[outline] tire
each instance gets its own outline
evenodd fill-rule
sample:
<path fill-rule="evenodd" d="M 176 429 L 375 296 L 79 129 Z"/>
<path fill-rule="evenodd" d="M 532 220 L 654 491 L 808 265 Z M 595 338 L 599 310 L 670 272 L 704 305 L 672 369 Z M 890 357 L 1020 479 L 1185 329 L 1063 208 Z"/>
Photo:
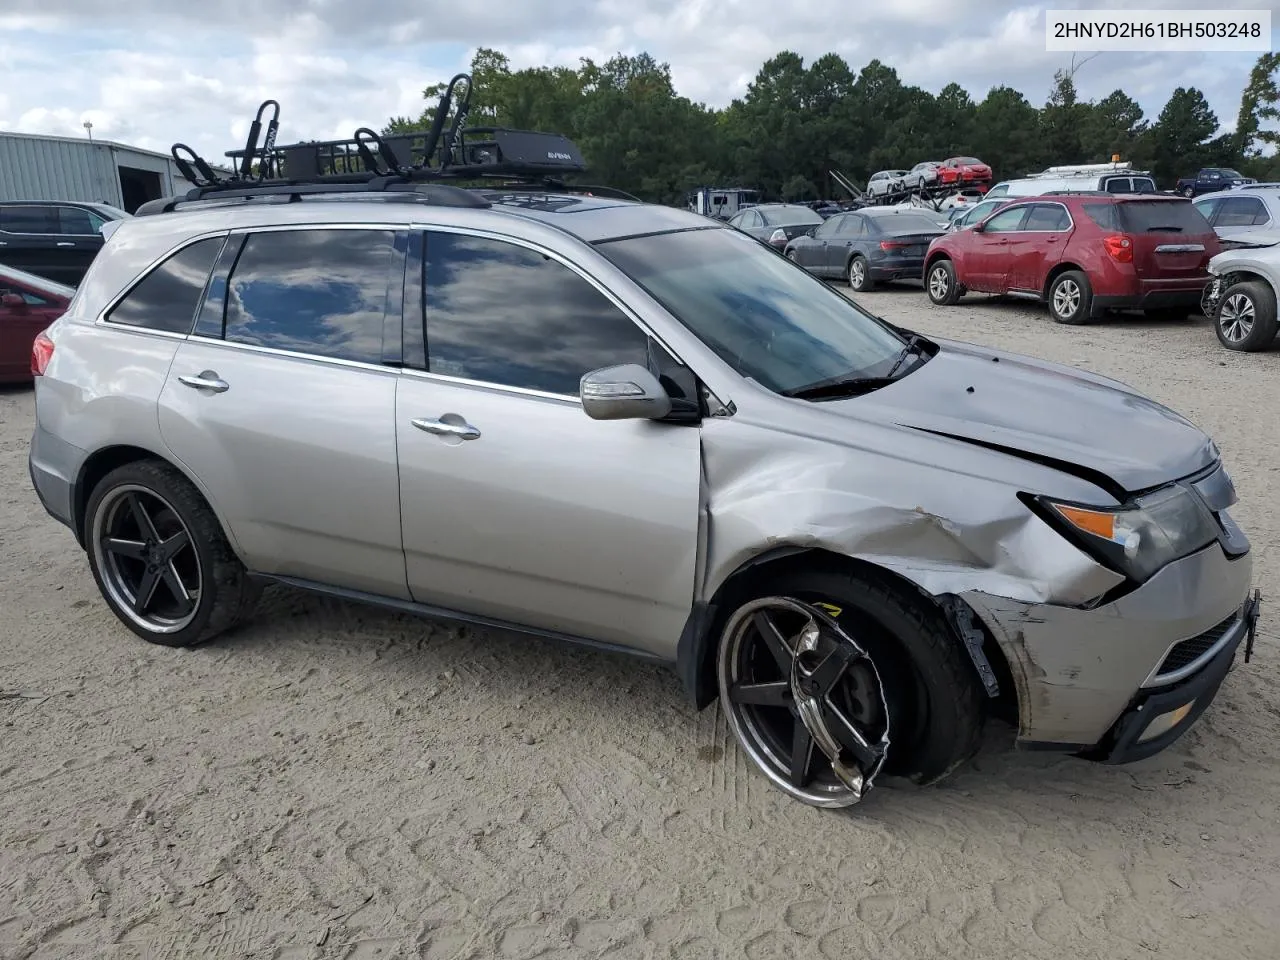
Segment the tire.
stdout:
<path fill-rule="evenodd" d="M 846 272 L 849 286 L 854 292 L 867 292 L 876 284 L 870 273 L 870 268 L 865 258 L 859 254 L 854 256 L 850 261 Z"/>
<path fill-rule="evenodd" d="M 949 306 L 957 303 L 963 292 L 956 278 L 953 261 L 945 257 L 932 262 L 927 269 L 925 279 L 925 288 L 931 302 L 937 305 Z"/>
<path fill-rule="evenodd" d="M 86 508 L 85 540 L 90 569 L 103 597 L 116 616 L 137 635 L 150 642 L 171 647 L 190 647 L 216 637 L 249 616 L 261 592 L 261 584 L 250 577 L 234 553 L 215 514 L 192 483 L 173 466 L 153 459 L 128 463 L 108 473 L 93 490 Z M 137 610 L 132 603 L 151 584 L 150 603 Z M 182 591 L 189 595 L 186 603 L 179 597 Z"/>
<path fill-rule="evenodd" d="M 757 650 L 744 649 L 743 618 L 754 616 L 753 607 L 783 599 L 805 605 L 832 605 L 818 612 L 819 619 L 828 615 L 842 632 L 865 650 L 879 680 L 888 720 L 888 746 L 883 761 L 883 774 L 901 776 L 923 785 L 943 779 L 975 754 L 981 742 L 984 695 L 971 661 L 937 609 L 924 598 L 884 578 L 820 569 L 782 574 L 766 588 L 769 596 L 741 603 L 724 623 L 717 649 L 717 673 L 722 710 L 742 749 L 773 784 L 796 800 L 818 807 L 844 807 L 861 800 L 861 793 L 842 786 L 823 754 L 813 747 L 813 782 L 797 784 L 787 767 L 792 755 L 785 747 L 796 742 L 787 732 L 801 725 L 794 705 L 741 702 L 743 689 L 764 689 L 757 669 L 778 672 L 778 666 Z M 869 743 L 879 730 L 870 723 L 861 728 Z"/>
<path fill-rule="evenodd" d="M 1222 293 L 1214 318 L 1215 331 L 1222 346 L 1230 350 L 1249 352 L 1265 349 L 1275 338 L 1278 330 L 1276 296 L 1270 287 L 1262 281 L 1251 280 L 1234 283 Z"/>
<path fill-rule="evenodd" d="M 1195 194 L 1194 187 L 1189 186 L 1182 189 L 1182 195 L 1187 198 L 1190 199 L 1194 198 Z"/>
<path fill-rule="evenodd" d="M 1050 315 L 1056 322 L 1071 325 L 1080 325 L 1088 323 L 1091 314 L 1092 292 L 1087 276 L 1082 272 L 1073 270 L 1062 273 L 1053 280 L 1047 291 L 1047 298 Z"/>

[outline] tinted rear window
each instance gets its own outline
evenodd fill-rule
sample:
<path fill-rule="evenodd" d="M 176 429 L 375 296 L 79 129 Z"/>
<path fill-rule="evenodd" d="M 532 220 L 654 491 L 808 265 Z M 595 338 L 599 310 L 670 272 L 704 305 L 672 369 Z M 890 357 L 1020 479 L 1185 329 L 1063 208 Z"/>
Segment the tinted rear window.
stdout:
<path fill-rule="evenodd" d="M 1089 218 L 1102 229 L 1112 231 L 1120 231 L 1121 227 L 1117 213 L 1116 205 L 1108 203 L 1086 203 L 1083 207 L 1084 211 Z"/>
<path fill-rule="evenodd" d="M 1204 234 L 1212 232 L 1209 223 L 1192 203 L 1175 201 L 1133 201 L 1119 204 L 1120 217 L 1126 231 L 1134 233 L 1157 232 L 1168 232 L 1188 234 Z"/>
<path fill-rule="evenodd" d="M 920 233 L 942 233 L 944 228 L 938 223 L 925 216 L 913 214 L 898 214 L 877 218 L 877 222 L 882 232 L 886 234 L 899 236 Z"/>

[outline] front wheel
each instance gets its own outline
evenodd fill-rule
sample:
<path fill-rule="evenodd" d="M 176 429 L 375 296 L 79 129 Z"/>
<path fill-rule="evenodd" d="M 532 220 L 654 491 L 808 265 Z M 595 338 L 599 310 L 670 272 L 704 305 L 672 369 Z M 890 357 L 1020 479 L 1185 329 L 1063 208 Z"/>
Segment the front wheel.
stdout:
<path fill-rule="evenodd" d="M 1054 279 L 1048 290 L 1049 311 L 1055 321 L 1062 324 L 1077 325 L 1087 323 L 1091 315 L 1092 291 L 1088 279 L 1084 273 L 1079 271 L 1067 271 Z"/>
<path fill-rule="evenodd" d="M 93 490 L 86 509 L 85 542 L 91 571 L 102 595 L 116 616 L 133 632 L 151 643 L 182 648 L 214 638 L 248 615 L 260 591 L 230 547 L 217 518 L 193 484 L 174 467 L 156 460 L 128 463 L 108 473 Z"/>
<path fill-rule="evenodd" d="M 958 302 L 961 292 L 952 261 L 944 258 L 936 261 L 929 267 L 926 278 L 926 289 L 931 302 L 937 305 L 953 305 Z"/>
<path fill-rule="evenodd" d="M 719 640 L 717 668 L 722 709 L 743 750 L 775 786 L 797 800 L 816 807 L 847 807 L 862 799 L 880 772 L 928 784 L 947 776 L 978 749 L 982 723 L 982 699 L 975 672 L 939 614 L 920 599 L 885 583 L 825 569 L 779 577 L 767 595 L 741 604 L 726 621 Z"/>
<path fill-rule="evenodd" d="M 1215 330 L 1221 344 L 1228 349 L 1236 351 L 1255 351 L 1263 349 L 1275 339 L 1278 330 L 1276 297 L 1271 288 L 1259 280 L 1233 283 L 1221 296 L 1215 319 Z"/>

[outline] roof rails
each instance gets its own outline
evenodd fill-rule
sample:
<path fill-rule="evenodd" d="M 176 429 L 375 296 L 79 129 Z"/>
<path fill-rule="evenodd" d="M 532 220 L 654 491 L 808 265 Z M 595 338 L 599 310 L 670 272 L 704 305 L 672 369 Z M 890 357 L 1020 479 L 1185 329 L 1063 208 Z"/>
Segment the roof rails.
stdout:
<path fill-rule="evenodd" d="M 206 161 L 185 144 L 175 143 L 171 154 L 182 175 L 196 186 L 184 195 L 146 202 L 135 213 L 136 217 L 175 211 L 179 205 L 198 201 L 245 200 L 280 196 L 290 203 L 307 197 L 342 194 L 385 194 L 386 198 L 452 206 L 487 207 L 490 201 L 456 184 L 502 178 L 506 190 L 518 185 L 536 190 L 587 191 L 634 200 L 631 195 L 605 187 L 568 185 L 556 176 L 586 171 L 578 146 L 560 134 L 492 127 L 465 129 L 472 91 L 471 76 L 462 72 L 452 79 L 441 97 L 429 132 L 383 137 L 367 127 L 358 128 L 351 139 L 305 142 L 277 147 L 275 139 L 279 118 L 279 103 L 265 100 L 252 123 L 245 148 L 225 154 L 237 162 L 233 176 L 220 178 Z M 261 148 L 258 143 L 267 109 L 273 110 Z M 465 89 L 454 111 L 455 91 L 460 83 Z M 447 130 L 444 124 L 452 111 L 453 119 Z"/>

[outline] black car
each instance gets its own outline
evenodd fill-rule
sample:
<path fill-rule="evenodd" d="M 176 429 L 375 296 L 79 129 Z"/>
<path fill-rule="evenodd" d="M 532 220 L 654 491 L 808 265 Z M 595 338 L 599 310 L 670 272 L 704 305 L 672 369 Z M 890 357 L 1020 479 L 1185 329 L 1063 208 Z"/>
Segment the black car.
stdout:
<path fill-rule="evenodd" d="M 817 276 L 847 279 L 853 291 L 869 290 L 875 283 L 905 278 L 918 279 L 922 276 L 924 257 L 931 241 L 946 232 L 945 227 L 926 213 L 887 207 L 873 207 L 832 216 L 809 233 L 790 240 L 785 247 L 785 255 Z"/>
<path fill-rule="evenodd" d="M 729 220 L 729 225 L 753 236 L 781 252 L 790 240 L 823 223 L 823 217 L 808 206 L 800 204 L 771 203 L 758 205 L 742 210 Z"/>
<path fill-rule="evenodd" d="M 77 286 L 103 244 L 102 228 L 107 222 L 130 217 L 127 212 L 107 204 L 69 201 L 0 201 L 0 263 L 71 286 Z"/>

